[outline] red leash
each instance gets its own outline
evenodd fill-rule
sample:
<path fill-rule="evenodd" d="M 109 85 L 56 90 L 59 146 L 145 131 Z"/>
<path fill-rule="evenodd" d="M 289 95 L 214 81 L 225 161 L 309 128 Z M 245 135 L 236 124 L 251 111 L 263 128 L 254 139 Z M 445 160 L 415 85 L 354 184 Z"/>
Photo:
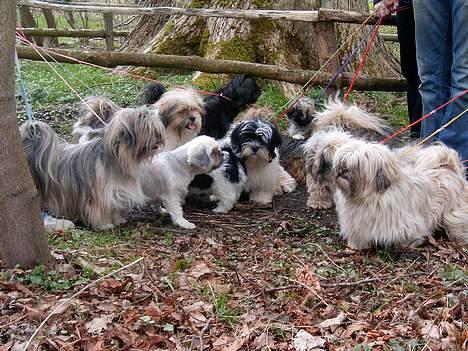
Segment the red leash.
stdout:
<path fill-rule="evenodd" d="M 419 119 L 404 127 L 388 137 L 381 141 L 379 142 L 382 143 L 382 144 L 395 137 L 403 132 L 407 130 L 411 127 L 421 122 L 431 116 L 436 112 L 440 110 L 446 106 L 464 95 L 468 92 L 468 90 L 466 90 L 461 93 L 457 95 L 445 103 L 423 116 Z"/>
<path fill-rule="evenodd" d="M 354 85 L 359 75 L 359 74 L 363 67 L 366 61 L 371 48 L 372 44 L 378 33 L 378 31 L 383 19 L 383 17 L 381 17 L 377 23 L 376 27 L 372 36 L 368 44 L 367 45 L 366 50 L 355 74 L 350 85 L 349 86 L 347 91 L 345 95 L 344 94 L 343 102 L 346 103 Z"/>

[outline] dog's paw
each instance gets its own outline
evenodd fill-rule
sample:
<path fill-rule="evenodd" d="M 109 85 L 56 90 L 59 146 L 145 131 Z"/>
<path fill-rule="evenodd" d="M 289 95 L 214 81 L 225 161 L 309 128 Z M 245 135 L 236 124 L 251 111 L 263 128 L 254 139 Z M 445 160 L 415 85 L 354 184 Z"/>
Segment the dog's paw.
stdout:
<path fill-rule="evenodd" d="M 94 229 L 98 230 L 99 231 L 104 231 L 112 229 L 116 226 L 115 225 L 110 223 L 103 223 L 105 224 L 100 224 L 95 226 Z"/>
<path fill-rule="evenodd" d="M 301 134 L 297 134 L 292 137 L 292 138 L 296 140 L 304 140 L 305 138 L 305 136 Z"/>
<path fill-rule="evenodd" d="M 195 229 L 196 227 L 196 225 L 184 219 L 180 219 L 174 224 L 176 224 L 180 227 L 186 229 Z"/>
<path fill-rule="evenodd" d="M 250 201 L 261 204 L 266 205 L 271 203 L 273 198 L 273 194 L 262 193 L 254 194 L 251 193 L 250 196 Z"/>
<path fill-rule="evenodd" d="M 320 200 L 312 198 L 309 198 L 307 201 L 307 207 L 314 209 L 327 209 L 332 208 L 334 204 L 333 201 L 329 200 Z"/>
<path fill-rule="evenodd" d="M 285 193 L 290 193 L 296 190 L 297 184 L 298 183 L 294 182 L 291 181 L 285 184 L 281 184 L 282 191 Z"/>
<path fill-rule="evenodd" d="M 228 209 L 222 206 L 218 206 L 211 211 L 214 213 L 226 213 L 231 209 Z"/>

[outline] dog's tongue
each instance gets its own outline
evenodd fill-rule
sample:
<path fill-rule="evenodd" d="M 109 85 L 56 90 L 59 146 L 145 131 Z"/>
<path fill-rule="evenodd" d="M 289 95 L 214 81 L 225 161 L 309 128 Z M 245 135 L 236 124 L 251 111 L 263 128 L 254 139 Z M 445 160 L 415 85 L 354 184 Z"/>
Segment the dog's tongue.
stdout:
<path fill-rule="evenodd" d="M 195 127 L 196 126 L 192 123 L 190 123 L 186 125 L 186 128 L 190 130 L 194 129 Z"/>

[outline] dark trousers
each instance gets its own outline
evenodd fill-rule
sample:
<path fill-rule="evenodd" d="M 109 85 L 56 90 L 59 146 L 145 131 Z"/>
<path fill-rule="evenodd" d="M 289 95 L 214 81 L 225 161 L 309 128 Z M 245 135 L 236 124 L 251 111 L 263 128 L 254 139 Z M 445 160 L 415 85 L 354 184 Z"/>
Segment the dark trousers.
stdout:
<path fill-rule="evenodd" d="M 415 37 L 415 24 L 414 20 L 413 9 L 412 8 L 397 13 L 397 29 L 400 46 L 400 58 L 402 74 L 407 79 L 407 102 L 409 119 L 411 123 L 422 117 L 422 100 L 419 91 L 420 80 L 418 73 Z M 414 138 L 420 138 L 421 122 L 411 127 L 411 136 Z"/>

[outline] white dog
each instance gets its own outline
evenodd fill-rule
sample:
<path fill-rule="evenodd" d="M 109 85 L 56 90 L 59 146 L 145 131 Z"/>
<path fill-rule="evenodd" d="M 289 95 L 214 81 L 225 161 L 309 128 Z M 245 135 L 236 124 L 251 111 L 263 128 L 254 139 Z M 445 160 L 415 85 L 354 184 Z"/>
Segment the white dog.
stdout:
<path fill-rule="evenodd" d="M 182 207 L 188 192 L 188 186 L 196 175 L 207 173 L 219 167 L 223 161 L 223 156 L 218 143 L 215 139 L 207 136 L 199 136 L 174 150 L 169 152 L 164 152 L 155 157 L 151 164 L 142 166 L 141 175 L 143 190 L 146 196 L 150 198 L 150 202 L 155 208 L 160 209 L 162 204 L 167 212 L 169 213 L 174 224 L 186 229 L 194 229 L 195 225 L 184 218 Z"/>
<path fill-rule="evenodd" d="M 468 205 L 467 186 L 462 165 L 455 151 L 443 145 L 436 145 L 418 150 L 418 159 L 400 159 L 397 153 L 382 145 L 353 139 L 337 150 L 333 162 L 333 171 L 336 176 L 337 191 L 335 197 L 336 207 L 339 219 L 341 235 L 346 239 L 350 248 L 363 249 L 376 245 L 389 246 L 407 246 L 420 244 L 438 228 L 445 229 L 447 235 L 464 243 L 468 243 Z"/>

